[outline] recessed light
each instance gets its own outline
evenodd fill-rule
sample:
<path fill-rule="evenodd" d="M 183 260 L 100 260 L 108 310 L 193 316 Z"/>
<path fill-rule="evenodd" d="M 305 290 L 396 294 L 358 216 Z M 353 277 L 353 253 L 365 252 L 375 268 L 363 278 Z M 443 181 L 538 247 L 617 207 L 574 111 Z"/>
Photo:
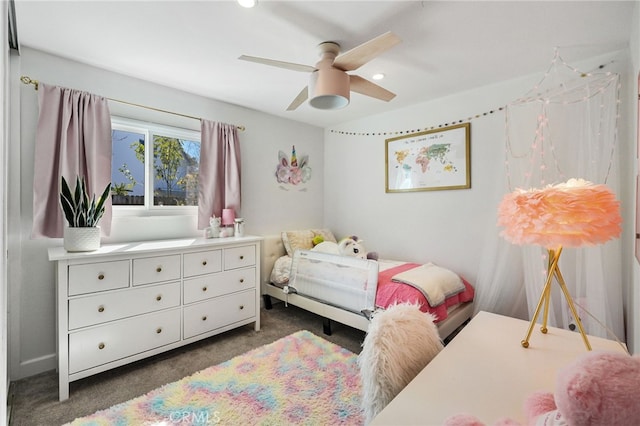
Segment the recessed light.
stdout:
<path fill-rule="evenodd" d="M 237 3 L 241 6 L 247 8 L 252 8 L 256 6 L 257 4 L 257 0 L 237 0 Z"/>
<path fill-rule="evenodd" d="M 374 74 L 372 77 L 373 80 L 380 80 L 384 79 L 385 75 L 382 73 L 376 73 L 378 74 Z"/>

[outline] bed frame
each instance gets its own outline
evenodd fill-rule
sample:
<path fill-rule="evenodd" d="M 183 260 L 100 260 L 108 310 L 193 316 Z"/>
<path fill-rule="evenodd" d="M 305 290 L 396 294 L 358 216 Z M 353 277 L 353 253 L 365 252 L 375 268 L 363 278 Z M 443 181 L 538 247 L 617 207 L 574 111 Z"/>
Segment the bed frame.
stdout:
<path fill-rule="evenodd" d="M 263 302 L 265 309 L 271 309 L 271 297 L 316 314 L 323 318 L 323 330 L 326 335 L 331 335 L 331 320 L 335 321 L 363 331 L 368 331 L 369 319 L 363 314 L 356 313 L 330 305 L 314 299 L 293 293 L 285 294 L 282 289 L 270 282 L 270 275 L 276 260 L 286 253 L 280 234 L 264 236 L 261 254 L 261 273 Z M 462 304 L 450 311 L 447 318 L 437 324 L 441 338 L 445 340 L 451 337 L 472 318 L 473 310 L 473 301 Z"/>

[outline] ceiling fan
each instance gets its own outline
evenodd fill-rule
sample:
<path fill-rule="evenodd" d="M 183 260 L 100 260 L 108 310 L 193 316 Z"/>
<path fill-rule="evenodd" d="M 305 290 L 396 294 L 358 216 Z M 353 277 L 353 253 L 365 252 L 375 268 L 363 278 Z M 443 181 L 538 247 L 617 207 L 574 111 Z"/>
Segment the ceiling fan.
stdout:
<path fill-rule="evenodd" d="M 397 44 L 401 42 L 400 38 L 391 32 L 387 32 L 364 43 L 342 54 L 338 43 L 329 41 L 321 43 L 318 47 L 321 59 L 313 66 L 293 63 L 245 55 L 241 55 L 239 59 L 301 72 L 307 72 L 311 73 L 308 86 L 303 89 L 292 102 L 287 109 L 289 111 L 294 110 L 308 99 L 311 106 L 320 109 L 336 109 L 345 107 L 349 104 L 351 91 L 385 101 L 389 101 L 394 98 L 395 94 L 357 75 L 347 74 L 347 71 L 352 71 L 357 69 Z"/>

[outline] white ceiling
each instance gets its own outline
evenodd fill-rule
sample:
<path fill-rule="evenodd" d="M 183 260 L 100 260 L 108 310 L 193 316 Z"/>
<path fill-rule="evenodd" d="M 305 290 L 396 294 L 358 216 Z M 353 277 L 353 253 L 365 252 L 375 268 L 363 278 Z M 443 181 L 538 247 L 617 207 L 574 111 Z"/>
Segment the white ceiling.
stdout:
<path fill-rule="evenodd" d="M 441 97 L 468 89 L 547 70 L 557 45 L 564 59 L 572 62 L 628 47 L 634 1 L 324 1 L 261 1 L 254 9 L 244 9 L 232 1 L 42 1 L 16 0 L 17 31 L 20 44 L 110 70 L 279 116 L 324 127 Z M 388 103 L 352 92 L 350 105 L 341 110 L 327 111 L 313 109 L 306 103 L 293 112 L 284 111 L 308 81 L 308 74 L 237 60 L 243 54 L 311 65 L 318 60 L 316 45 L 324 41 L 336 41 L 345 51 L 387 31 L 395 32 L 403 42 L 352 73 L 369 79 L 373 73 L 381 72 L 387 75 L 379 84 L 398 95 Z M 29 76 L 46 82 L 46 75 Z"/>

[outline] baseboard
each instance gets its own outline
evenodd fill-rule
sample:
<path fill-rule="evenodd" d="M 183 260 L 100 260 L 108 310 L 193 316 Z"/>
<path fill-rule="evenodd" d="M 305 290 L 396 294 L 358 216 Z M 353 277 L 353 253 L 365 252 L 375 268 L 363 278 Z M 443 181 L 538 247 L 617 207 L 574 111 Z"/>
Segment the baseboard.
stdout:
<path fill-rule="evenodd" d="M 11 373 L 10 380 L 18 380 L 52 370 L 57 368 L 57 355 L 54 353 L 24 361 L 19 364 L 17 371 L 12 371 Z"/>
<path fill-rule="evenodd" d="M 14 397 L 15 389 L 15 382 L 10 382 L 8 387 L 7 394 L 6 420 L 8 426 L 12 424 L 12 406 Z"/>

